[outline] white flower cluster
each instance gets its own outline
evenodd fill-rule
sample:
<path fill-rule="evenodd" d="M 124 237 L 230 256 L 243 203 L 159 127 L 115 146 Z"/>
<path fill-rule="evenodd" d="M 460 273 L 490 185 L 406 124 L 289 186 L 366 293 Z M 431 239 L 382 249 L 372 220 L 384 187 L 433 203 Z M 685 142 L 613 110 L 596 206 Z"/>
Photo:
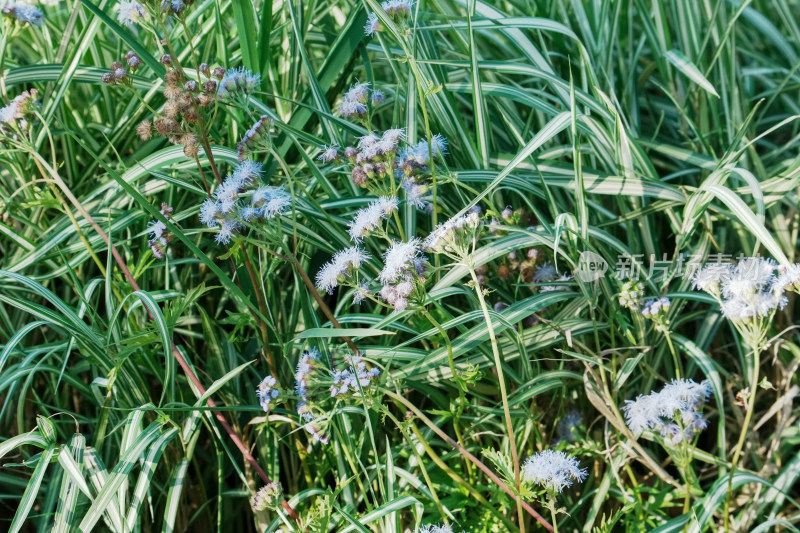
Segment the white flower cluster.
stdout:
<path fill-rule="evenodd" d="M 337 287 L 340 283 L 345 281 L 347 277 L 352 276 L 354 272 L 360 268 L 362 263 L 366 262 L 370 257 L 356 246 L 339 251 L 335 254 L 331 261 L 325 264 L 316 275 L 316 284 L 319 289 L 325 291 L 329 294 L 333 294 L 333 289 Z"/>
<path fill-rule="evenodd" d="M 9 17 L 18 24 L 23 25 L 27 24 L 33 26 L 42 26 L 44 18 L 44 16 L 40 9 L 35 6 L 19 2 L 11 2 L 2 7 L 2 15 Z"/>
<path fill-rule="evenodd" d="M 283 493 L 281 483 L 279 482 L 271 482 L 261 488 L 251 500 L 251 504 L 254 510 L 259 511 L 263 511 L 267 509 L 276 509 L 281 503 Z"/>
<path fill-rule="evenodd" d="M 271 141 L 271 126 L 274 120 L 266 115 L 262 115 L 254 124 L 251 128 L 247 130 L 243 136 L 241 141 L 237 144 L 237 148 L 239 161 L 243 161 L 252 154 L 265 151 L 267 150 Z"/>
<path fill-rule="evenodd" d="M 713 263 L 697 271 L 693 278 L 693 285 L 695 289 L 704 291 L 719 299 L 722 313 L 727 319 L 741 321 L 768 317 L 775 309 L 782 309 L 788 301 L 783 293 L 787 290 L 796 290 L 800 285 L 800 265 L 792 265 L 777 267 L 773 260 L 760 258 L 744 258 L 736 264 L 724 263 Z"/>
<path fill-rule="evenodd" d="M 251 222 L 258 219 L 267 220 L 282 214 L 291 204 L 291 197 L 280 187 L 260 185 L 261 164 L 245 159 L 214 192 L 214 198 L 209 198 L 201 205 L 200 220 L 210 228 L 217 228 L 216 242 L 227 245 L 247 221 Z M 251 192 L 249 202 L 243 201 L 243 197 Z"/>
<path fill-rule="evenodd" d="M 299 360 L 296 368 L 295 377 L 296 382 L 295 389 L 296 395 L 303 400 L 308 400 L 309 385 L 311 384 L 311 375 L 314 370 L 320 368 L 319 357 L 319 351 L 315 348 L 304 351 Z"/>
<path fill-rule="evenodd" d="M 35 111 L 39 110 L 40 104 L 38 101 L 38 89 L 32 89 L 29 91 L 25 91 L 16 96 L 9 104 L 0 109 L 0 133 L 7 133 L 14 136 L 16 129 L 25 129 L 29 125 Z"/>
<path fill-rule="evenodd" d="M 429 524 L 420 527 L 417 531 L 417 533 L 453 533 L 453 530 L 451 526 L 444 524 L 440 525 L 436 524 Z"/>
<path fill-rule="evenodd" d="M 693 439 L 694 435 L 706 428 L 707 422 L 703 417 L 701 408 L 712 392 L 711 382 L 707 379 L 698 384 L 692 380 L 676 379 L 665 385 L 660 392 L 652 392 L 648 395 L 641 395 L 634 401 L 627 400 L 623 409 L 628 427 L 637 435 L 648 430 L 659 433 L 673 445 Z"/>
<path fill-rule="evenodd" d="M 641 286 L 637 281 L 629 280 L 623 284 L 619 297 L 619 303 L 622 307 L 634 310 L 638 309 L 639 304 L 639 300 L 643 293 L 643 290 Z"/>
<path fill-rule="evenodd" d="M 344 370 L 336 370 L 330 373 L 334 383 L 330 388 L 330 393 L 331 397 L 341 396 L 350 393 L 355 393 L 368 387 L 372 382 L 372 380 L 378 377 L 380 373 L 380 369 L 376 367 L 367 370 L 366 363 L 361 356 L 355 355 L 351 356 L 349 355 L 344 357 L 345 361 L 349 366 Z"/>
<path fill-rule="evenodd" d="M 238 97 L 246 96 L 254 92 L 261 82 L 261 78 L 260 74 L 254 74 L 251 70 L 241 67 L 240 68 L 227 70 L 223 78 L 220 80 L 217 93 L 218 100 L 223 101 L 230 101 Z"/>
<path fill-rule="evenodd" d="M 380 105 L 385 99 L 383 93 L 378 90 L 371 90 L 368 82 L 355 82 L 345 94 L 344 98 L 339 110 L 343 117 L 354 117 L 359 118 L 364 117 L 367 113 L 368 109 L 367 105 L 368 101 L 374 106 Z"/>
<path fill-rule="evenodd" d="M 296 381 L 295 392 L 301 401 L 297 405 L 298 414 L 304 422 L 303 428 L 313 437 L 315 442 L 329 444 L 329 437 L 327 433 L 327 421 L 322 417 L 314 416 L 313 406 L 310 402 L 310 393 L 316 383 L 316 377 L 312 375 L 323 370 L 319 360 L 319 351 L 315 348 L 305 351 L 301 356 L 296 369 L 295 376 Z"/>
<path fill-rule="evenodd" d="M 665 314 L 669 309 L 671 305 L 670 299 L 666 297 L 662 297 L 657 299 L 652 299 L 645 303 L 641 310 L 641 313 L 643 317 L 654 319 L 659 316 Z"/>
<path fill-rule="evenodd" d="M 163 258 L 166 247 L 171 237 L 170 233 L 168 232 L 166 224 L 159 220 L 154 220 L 149 223 L 148 227 L 151 237 L 148 242 L 150 248 L 154 256 L 159 259 Z M 168 221 L 173 213 L 173 208 L 166 203 L 162 203 L 160 212 Z"/>
<path fill-rule="evenodd" d="M 353 220 L 348 226 L 348 233 L 353 241 L 359 242 L 380 226 L 383 220 L 390 216 L 398 208 L 398 198 L 391 196 L 383 196 L 372 202 L 365 208 L 359 210 Z"/>
<path fill-rule="evenodd" d="M 389 0 L 382 2 L 381 6 L 393 21 L 398 22 L 409 17 L 414 3 L 413 1 L 405 0 Z M 378 18 L 376 13 L 371 12 L 368 17 L 365 26 L 365 35 L 371 37 L 376 33 L 383 30 L 383 26 Z"/>
<path fill-rule="evenodd" d="M 339 155 L 338 151 L 339 147 L 336 145 L 323 145 L 321 154 L 316 158 L 324 163 L 329 163 L 335 161 L 339 159 Z"/>
<path fill-rule="evenodd" d="M 582 482 L 587 475 L 587 469 L 581 469 L 576 458 L 561 451 L 547 449 L 528 458 L 522 466 L 522 474 L 524 479 L 530 483 L 534 483 L 554 492 L 562 492 L 564 488 L 571 486 L 574 481 Z"/>
<path fill-rule="evenodd" d="M 423 249 L 427 252 L 444 254 L 459 259 L 468 253 L 476 238 L 477 230 L 481 223 L 479 215 L 473 210 L 461 216 L 452 218 L 441 224 L 426 238 L 423 244 Z"/>
<path fill-rule="evenodd" d="M 269 412 L 273 400 L 277 399 L 280 394 L 280 390 L 277 387 L 277 380 L 274 376 L 268 375 L 260 382 L 256 391 L 257 397 L 262 408 L 265 412 Z"/>
<path fill-rule="evenodd" d="M 544 262 L 544 263 L 536 267 L 531 280 L 535 283 L 543 283 L 555 281 L 559 275 L 554 265 L 548 262 Z"/>
<path fill-rule="evenodd" d="M 393 306 L 395 312 L 398 313 L 404 311 L 408 306 L 408 298 L 412 293 L 414 289 L 414 284 L 406 278 L 395 285 L 388 284 L 383 286 L 379 293 L 380 296 L 384 301 Z"/>
<path fill-rule="evenodd" d="M 384 266 L 378 276 L 378 278 L 384 285 L 397 282 L 401 279 L 411 277 L 416 270 L 417 261 L 420 257 L 420 239 L 414 238 L 406 242 L 400 241 L 393 241 L 391 246 L 384 254 Z"/>
<path fill-rule="evenodd" d="M 567 291 L 570 287 L 566 285 L 545 285 L 538 288 L 541 293 L 549 292 L 562 291 Z M 574 280 L 573 275 L 564 274 L 551 281 L 558 282 L 570 282 Z"/>
<path fill-rule="evenodd" d="M 117 16 L 119 22 L 128 26 L 141 23 L 142 21 L 147 19 L 147 13 L 143 6 L 137 1 L 122 0 L 117 6 L 118 15 Z"/>
<path fill-rule="evenodd" d="M 428 140 L 424 139 L 402 151 L 400 155 L 400 162 L 404 165 L 412 164 L 421 165 L 429 165 L 432 153 L 434 158 L 440 158 L 447 154 L 447 140 L 440 134 L 436 134 L 431 137 L 429 144 Z"/>

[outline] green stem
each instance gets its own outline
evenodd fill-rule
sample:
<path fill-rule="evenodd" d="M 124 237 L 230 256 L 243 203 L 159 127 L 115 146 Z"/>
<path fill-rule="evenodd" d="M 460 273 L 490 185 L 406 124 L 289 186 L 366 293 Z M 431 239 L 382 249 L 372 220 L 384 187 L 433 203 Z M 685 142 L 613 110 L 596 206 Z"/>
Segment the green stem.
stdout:
<path fill-rule="evenodd" d="M 468 267 L 488 330 L 497 374 L 503 407 L 507 433 L 509 440 L 514 472 L 515 489 L 518 495 L 520 491 L 520 474 L 519 461 L 507 393 L 506 389 L 501 357 L 498 344 L 489 312 L 484 298 L 483 291 L 478 282 L 477 274 L 470 263 Z M 524 525 L 522 508 L 518 499 L 517 504 L 517 512 L 519 520 L 520 531 L 524 533 Z"/>
<path fill-rule="evenodd" d="M 451 342 L 447 333 L 444 329 L 425 308 L 421 308 L 422 313 L 439 332 L 445 343 L 448 355 L 449 366 L 453 377 L 452 378 L 455 383 L 458 390 L 459 396 L 457 407 L 453 422 L 454 430 L 456 434 L 457 440 L 462 447 L 466 447 L 464 441 L 460 426 L 460 419 L 463 409 L 466 404 L 466 397 L 464 389 L 464 383 L 458 374 L 454 362 L 454 357 Z M 470 481 L 474 482 L 473 475 L 473 471 L 469 461 L 465 461 Z"/>
<path fill-rule="evenodd" d="M 724 510 L 724 529 L 726 533 L 730 532 L 730 505 L 732 497 L 733 487 L 733 478 L 737 468 L 744 445 L 750 423 L 752 419 L 755 406 L 756 391 L 757 391 L 760 366 L 760 350 L 757 348 L 753 348 L 753 372 L 749 396 L 741 432 L 732 458 L 731 467 L 728 479 L 728 484 Z"/>

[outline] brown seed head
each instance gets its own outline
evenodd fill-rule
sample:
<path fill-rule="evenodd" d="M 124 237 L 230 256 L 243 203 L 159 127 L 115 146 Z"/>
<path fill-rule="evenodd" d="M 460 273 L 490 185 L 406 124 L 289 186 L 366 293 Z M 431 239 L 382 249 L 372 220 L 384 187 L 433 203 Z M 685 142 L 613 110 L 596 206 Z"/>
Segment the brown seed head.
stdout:
<path fill-rule="evenodd" d="M 199 150 L 197 144 L 188 144 L 184 146 L 183 151 L 186 157 L 193 159 L 198 156 Z"/>
<path fill-rule="evenodd" d="M 176 121 L 170 118 L 166 117 L 159 117 L 154 121 L 154 125 L 156 132 L 160 135 L 166 135 L 174 132 L 179 131 L 178 125 Z"/>
<path fill-rule="evenodd" d="M 152 134 L 152 123 L 148 120 L 144 120 L 140 122 L 136 129 L 136 133 L 139 138 L 143 141 L 147 141 L 151 138 Z"/>
<path fill-rule="evenodd" d="M 202 74 L 207 78 L 211 77 L 211 73 L 209 65 L 206 63 L 201 63 L 199 67 L 199 70 L 201 74 Z"/>
<path fill-rule="evenodd" d="M 180 83 L 182 76 L 178 70 L 174 69 L 169 69 L 166 73 L 164 78 L 167 85 L 173 85 L 171 86 L 177 85 Z"/>
<path fill-rule="evenodd" d="M 200 107 L 207 107 L 213 102 L 214 98 L 210 94 L 206 93 L 200 93 L 197 97 L 197 102 Z"/>
<path fill-rule="evenodd" d="M 180 111 L 178 104 L 175 100 L 168 100 L 163 107 L 162 114 L 166 117 L 173 119 L 177 116 Z"/>
<path fill-rule="evenodd" d="M 197 110 L 193 107 L 187 107 L 183 112 L 183 117 L 187 122 L 192 123 L 196 123 L 199 119 L 199 115 Z"/>

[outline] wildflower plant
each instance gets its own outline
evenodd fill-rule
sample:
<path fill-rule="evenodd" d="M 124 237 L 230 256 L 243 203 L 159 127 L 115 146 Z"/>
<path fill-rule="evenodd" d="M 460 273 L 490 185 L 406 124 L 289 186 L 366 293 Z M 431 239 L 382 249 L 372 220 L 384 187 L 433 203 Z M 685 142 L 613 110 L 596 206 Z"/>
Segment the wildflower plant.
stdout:
<path fill-rule="evenodd" d="M 405 1 L 262 2 L 0 0 L 0 446 L 3 526 L 10 531 L 147 530 L 326 532 L 343 530 L 530 533 L 534 531 L 737 531 L 797 528 L 791 481 L 796 479 L 797 295 L 800 290 L 796 199 L 800 141 L 796 73 L 798 40 L 790 1 L 683 3 Z"/>

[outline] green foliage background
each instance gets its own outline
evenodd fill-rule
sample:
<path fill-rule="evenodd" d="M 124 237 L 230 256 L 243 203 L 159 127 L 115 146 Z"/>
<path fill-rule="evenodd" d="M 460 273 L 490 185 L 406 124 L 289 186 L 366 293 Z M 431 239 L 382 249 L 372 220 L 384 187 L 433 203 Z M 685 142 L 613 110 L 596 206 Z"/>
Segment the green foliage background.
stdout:
<path fill-rule="evenodd" d="M 247 109 L 221 108 L 211 131 L 213 157 L 226 170 L 237 164 L 236 143 L 263 113 L 275 118 L 274 156 L 263 158 L 269 182 L 292 191 L 295 210 L 281 221 L 285 243 L 310 275 L 348 242 L 347 221 L 370 200 L 352 183 L 345 165 L 319 166 L 315 160 L 323 144 L 347 145 L 365 131 L 336 113 L 341 94 L 358 78 L 388 95 L 373 124 L 377 130 L 404 126 L 411 142 L 441 132 L 450 147 L 438 180 L 434 216 L 403 206 L 399 212 L 405 235 L 425 235 L 439 222 L 475 204 L 495 219 L 506 206 L 523 209 L 532 219 L 483 238 L 473 260 L 487 266 L 488 301 L 512 304 L 490 314 L 499 339 L 516 443 L 523 458 L 557 440 L 556 424 L 573 408 L 583 414 L 576 441 L 558 444 L 588 468 L 589 478 L 558 497 L 560 531 L 715 531 L 723 525 L 731 452 L 741 432 L 744 412 L 735 395 L 748 385 L 748 349 L 708 295 L 692 291 L 687 278 L 646 282 L 646 295 L 671 297 L 670 332 L 685 376 L 711 380 L 716 391 L 705 410 L 710 423 L 693 448 L 691 507 L 685 510 L 679 471 L 652 437 L 633 438 L 620 417 L 619 406 L 676 376 L 673 358 L 661 332 L 617 303 L 621 282 L 610 275 L 595 283 L 572 282 L 568 292 L 538 292 L 522 280 L 497 275 L 509 252 L 538 248 L 563 271 L 573 271 L 581 251 L 592 250 L 614 267 L 620 254 L 648 258 L 761 253 L 782 262 L 797 262 L 800 161 L 800 6 L 795 0 L 714 1 L 420 1 L 411 29 L 387 28 L 370 40 L 362 26 L 377 2 L 198 0 L 183 24 L 170 24 L 170 38 L 183 62 L 250 68 L 264 78 Z M 256 232 L 246 242 L 256 273 L 254 287 L 238 247 L 227 257 L 196 217 L 206 192 L 195 164 L 162 138 L 140 141 L 134 127 L 152 114 L 133 93 L 100 83 L 109 65 L 134 48 L 144 60 L 133 87 L 151 108 L 163 106 L 162 68 L 152 33 L 117 24 L 113 1 L 69 0 L 44 8 L 45 26 L 11 32 L 3 25 L 1 67 L 4 104 L 24 89 L 37 88 L 43 105 L 35 139 L 38 152 L 111 239 L 142 290 L 133 291 L 99 235 L 37 168 L 33 155 L 0 146 L 0 530 L 249 531 L 290 527 L 270 512 L 253 513 L 248 500 L 261 484 L 176 363 L 168 346 L 174 341 L 261 466 L 278 481 L 309 531 L 400 531 L 443 520 L 469 532 L 518 531 L 514 500 L 405 406 L 382 392 L 336 408 L 329 447 L 312 443 L 289 404 L 264 415 L 253 394 L 274 356 L 276 376 L 288 395 L 298 357 L 309 344 L 329 353 L 345 346 L 291 263 L 275 256 Z M 345 292 L 323 297 L 344 328 L 372 328 L 392 333 L 353 338 L 369 359 L 384 367 L 382 386 L 401 395 L 452 438 L 457 412 L 465 447 L 501 476 L 510 449 L 484 314 L 465 267 L 454 265 L 432 276 L 426 308 L 447 332 L 447 340 L 418 312 L 392 314 L 370 304 L 352 306 Z M 762 355 L 762 382 L 729 506 L 733 530 L 797 530 L 799 502 L 797 301 L 775 315 L 770 348 Z M 176 209 L 167 259 L 155 260 L 147 245 L 147 225 L 165 201 Z M 481 370 L 462 405 L 448 365 L 448 342 L 457 365 Z M 379 271 L 382 248 L 372 245 L 371 270 Z M 255 317 L 265 314 L 267 347 Z M 525 530 L 544 530 L 526 514 Z M 539 324 L 522 323 L 536 312 Z"/>

